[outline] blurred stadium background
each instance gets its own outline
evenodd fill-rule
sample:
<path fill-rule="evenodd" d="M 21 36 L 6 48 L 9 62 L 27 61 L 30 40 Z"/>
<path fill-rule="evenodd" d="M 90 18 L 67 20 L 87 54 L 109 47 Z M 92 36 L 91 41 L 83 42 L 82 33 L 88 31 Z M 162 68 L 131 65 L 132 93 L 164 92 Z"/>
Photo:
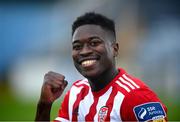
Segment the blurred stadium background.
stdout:
<path fill-rule="evenodd" d="M 176 0 L 158 0 L 154 1 L 148 0 L 68 0 L 2 0 L 0 2 L 0 121 L 8 120 L 9 121 L 21 121 L 19 120 L 28 121 L 34 120 L 36 109 L 36 105 L 38 101 L 43 80 L 43 75 L 50 70 L 64 74 L 69 82 L 69 86 L 74 81 L 82 77 L 76 70 L 73 65 L 71 57 L 71 26 L 76 17 L 86 12 L 93 11 L 103 14 L 115 20 L 117 33 L 117 39 L 120 45 L 120 50 L 117 65 L 124 68 L 133 75 L 140 78 L 150 86 L 159 96 L 163 102 L 167 105 L 169 120 L 174 121 L 180 120 L 180 95 L 178 95 L 180 91 L 180 42 L 180 1 Z M 57 114 L 61 99 L 54 103 L 51 115 L 52 120 Z"/>

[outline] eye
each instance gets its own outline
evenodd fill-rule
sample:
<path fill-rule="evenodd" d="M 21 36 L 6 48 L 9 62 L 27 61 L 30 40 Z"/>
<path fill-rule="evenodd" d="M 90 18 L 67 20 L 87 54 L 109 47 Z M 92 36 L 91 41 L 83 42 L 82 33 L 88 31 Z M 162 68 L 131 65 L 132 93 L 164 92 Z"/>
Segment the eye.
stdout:
<path fill-rule="evenodd" d="M 73 50 L 80 50 L 82 47 L 82 45 L 77 43 L 78 44 L 73 44 Z"/>
<path fill-rule="evenodd" d="M 93 39 L 89 42 L 90 46 L 98 46 L 102 41 L 99 39 Z"/>

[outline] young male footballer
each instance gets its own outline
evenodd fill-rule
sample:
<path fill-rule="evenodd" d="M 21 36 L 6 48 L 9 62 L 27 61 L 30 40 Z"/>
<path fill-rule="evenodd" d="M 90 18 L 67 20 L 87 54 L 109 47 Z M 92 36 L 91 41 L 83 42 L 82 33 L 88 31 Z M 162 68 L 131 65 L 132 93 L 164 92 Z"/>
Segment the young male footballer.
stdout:
<path fill-rule="evenodd" d="M 114 21 L 102 15 L 93 12 L 89 12 L 77 18 L 74 22 L 72 26 L 72 57 L 76 68 L 86 79 L 79 80 L 74 83 L 66 94 L 59 110 L 59 113 L 55 121 L 69 122 L 70 121 L 92 121 L 101 122 L 108 121 L 112 122 L 129 121 L 155 121 L 162 122 L 167 121 L 167 109 L 157 96 L 145 83 L 138 79 L 128 74 L 124 69 L 120 68 L 116 68 L 115 58 L 118 54 L 119 46 L 116 40 L 115 26 Z M 67 80 L 66 82 L 65 77 L 61 74 L 53 72 L 48 72 L 44 77 L 44 81 L 41 92 L 41 96 L 37 106 L 36 121 L 50 121 L 50 113 L 51 107 L 54 101 L 62 95 L 62 93 L 67 85 Z"/>

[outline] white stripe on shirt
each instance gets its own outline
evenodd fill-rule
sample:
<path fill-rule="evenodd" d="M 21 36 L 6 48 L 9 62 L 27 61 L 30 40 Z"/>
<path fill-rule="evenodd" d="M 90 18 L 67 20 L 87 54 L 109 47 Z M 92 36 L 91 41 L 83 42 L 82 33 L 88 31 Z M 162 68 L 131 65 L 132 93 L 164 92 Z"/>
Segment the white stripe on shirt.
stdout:
<path fill-rule="evenodd" d="M 90 108 L 94 101 L 94 100 L 90 87 L 87 95 L 86 95 L 84 99 L 80 101 L 79 105 L 79 109 L 78 114 L 79 112 L 78 121 L 85 121 L 85 117 L 89 112 Z"/>
<path fill-rule="evenodd" d="M 54 120 L 58 121 L 63 122 L 71 122 L 69 120 L 59 117 L 58 117 Z"/>
<path fill-rule="evenodd" d="M 124 74 L 122 76 L 128 81 L 132 83 L 136 88 L 140 88 L 134 81 L 129 78 Z"/>
<path fill-rule="evenodd" d="M 77 96 L 80 92 L 83 87 L 84 86 L 79 87 L 73 86 L 72 85 L 70 94 L 69 99 L 69 106 L 68 104 L 69 112 L 69 120 L 72 121 L 72 115 L 73 111 L 72 113 L 73 107 L 73 106 L 77 98 Z"/>
<path fill-rule="evenodd" d="M 85 84 L 85 85 L 89 86 L 89 84 L 87 80 L 88 79 L 83 79 L 85 80 L 82 80 L 76 83 L 75 85 L 81 85 Z"/>
<path fill-rule="evenodd" d="M 110 114 L 110 121 L 112 122 L 116 122 L 118 121 L 116 120 L 121 121 L 120 109 L 124 98 L 124 95 L 120 92 L 118 91 L 116 96 L 115 96 L 112 110 Z"/>
<path fill-rule="evenodd" d="M 121 83 L 119 83 L 121 82 L 117 80 L 116 82 L 117 84 L 128 92 L 130 92 L 130 89 L 126 86 Z"/>
<path fill-rule="evenodd" d="M 121 77 L 120 76 L 119 80 L 130 87 L 130 88 L 135 89 L 135 87 L 133 86 L 128 82 Z"/>

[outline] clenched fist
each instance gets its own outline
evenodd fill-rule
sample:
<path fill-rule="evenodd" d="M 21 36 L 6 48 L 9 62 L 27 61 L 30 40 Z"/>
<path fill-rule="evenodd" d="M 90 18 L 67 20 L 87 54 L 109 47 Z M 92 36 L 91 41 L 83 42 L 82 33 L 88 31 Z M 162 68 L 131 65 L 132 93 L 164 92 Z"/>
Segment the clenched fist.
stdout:
<path fill-rule="evenodd" d="M 47 72 L 49 73 L 45 74 L 44 78 L 44 82 L 42 87 L 41 92 L 40 102 L 47 103 L 52 103 L 58 98 L 61 96 L 64 90 L 68 83 L 65 79 L 65 77 L 61 74 L 50 71 L 51 72 Z"/>

